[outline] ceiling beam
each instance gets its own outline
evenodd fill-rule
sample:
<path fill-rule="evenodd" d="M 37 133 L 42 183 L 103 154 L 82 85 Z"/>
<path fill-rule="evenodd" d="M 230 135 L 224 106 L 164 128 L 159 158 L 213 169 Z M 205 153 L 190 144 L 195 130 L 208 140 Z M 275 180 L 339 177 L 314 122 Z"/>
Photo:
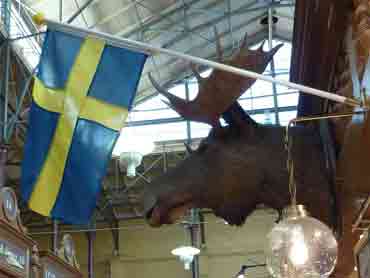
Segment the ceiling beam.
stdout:
<path fill-rule="evenodd" d="M 180 25 L 182 22 L 185 27 L 187 25 L 185 24 L 186 18 L 191 16 L 192 17 L 194 13 L 211 14 L 210 10 L 215 7 L 219 4 L 224 4 L 224 0 L 219 0 L 208 4 L 202 8 L 197 9 L 193 8 L 190 7 L 186 9 L 187 16 L 188 17 L 182 16 L 175 22 L 172 20 L 165 26 L 161 27 L 161 29 L 166 30 L 170 30 L 176 25 Z M 214 14 L 219 15 L 225 16 L 229 18 L 230 18 L 230 14 L 224 11 L 220 12 L 214 12 Z M 181 33 L 182 35 L 187 34 L 191 31 L 189 30 L 184 27 L 181 29 L 183 29 Z M 153 40 L 161 34 L 161 32 L 149 38 L 149 40 Z M 152 27 L 147 27 L 144 31 L 148 30 L 148 29 L 152 30 Z M 193 34 L 199 34 L 199 32 L 192 31 Z M 256 4 L 256 1 L 254 0 L 254 4 Z"/>
<path fill-rule="evenodd" d="M 201 24 L 196 26 L 196 27 L 190 29 L 185 32 L 191 34 L 189 33 L 199 32 L 205 29 L 213 27 L 215 24 L 219 23 L 224 20 L 231 16 L 239 14 L 242 14 L 239 9 L 236 9 L 229 13 L 225 13 L 224 15 L 220 16 L 208 21 L 204 22 Z M 181 34 L 177 36 L 171 40 L 162 45 L 163 48 L 171 48 L 174 44 L 179 42 L 183 40 L 183 39 L 187 37 Z M 241 9 L 247 8 L 251 7 L 256 4 L 256 1 L 251 2 L 253 3 L 249 3 L 239 8 Z M 250 19 L 246 22 L 246 26 L 247 25 L 251 23 L 254 22 L 256 17 Z"/>
<path fill-rule="evenodd" d="M 91 25 L 89 26 L 90 30 L 91 28 L 95 28 L 100 25 L 107 23 L 112 20 L 116 17 L 123 13 L 132 8 L 138 3 L 144 2 L 146 0 L 142 0 L 140 1 L 134 1 L 126 5 L 110 14 L 101 18 Z"/>
<path fill-rule="evenodd" d="M 179 6 L 178 6 L 177 2 L 173 5 L 167 8 L 162 12 L 155 16 L 144 19 L 143 20 L 142 24 L 138 23 L 132 26 L 130 26 L 126 28 L 115 34 L 115 35 L 120 36 L 129 37 L 137 33 L 142 31 L 142 30 L 155 24 L 171 16 L 177 12 L 183 9 L 187 6 L 195 4 L 201 1 L 202 0 L 193 0 L 187 3 L 181 2 L 183 3 Z"/>

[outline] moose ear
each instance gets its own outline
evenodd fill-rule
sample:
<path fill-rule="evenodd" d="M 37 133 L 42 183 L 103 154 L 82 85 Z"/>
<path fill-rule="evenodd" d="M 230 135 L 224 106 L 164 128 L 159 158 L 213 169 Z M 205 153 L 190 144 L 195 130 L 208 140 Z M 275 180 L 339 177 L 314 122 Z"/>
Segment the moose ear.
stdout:
<path fill-rule="evenodd" d="M 236 128 L 241 129 L 246 127 L 251 131 L 258 127 L 258 125 L 244 110 L 236 100 L 230 107 L 227 111 L 222 114 L 223 119 L 231 126 L 238 127 Z"/>

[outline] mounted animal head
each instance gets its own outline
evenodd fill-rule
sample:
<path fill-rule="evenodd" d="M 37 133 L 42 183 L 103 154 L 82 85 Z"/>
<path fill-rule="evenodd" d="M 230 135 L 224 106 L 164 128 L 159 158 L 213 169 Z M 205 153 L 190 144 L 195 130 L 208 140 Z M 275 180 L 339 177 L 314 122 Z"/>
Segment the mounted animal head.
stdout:
<path fill-rule="evenodd" d="M 176 167 L 146 187 L 146 192 L 144 196 L 144 206 L 149 223 L 153 226 L 172 223 L 185 213 L 189 208 L 211 208 L 216 215 L 222 217 L 230 224 L 241 225 L 245 219 L 256 207 L 260 203 L 266 203 L 273 208 L 282 209 L 288 202 L 288 174 L 286 168 L 286 152 L 284 148 L 284 128 L 273 126 L 262 126 L 253 121 L 238 104 L 237 99 L 256 81 L 253 79 L 241 77 L 232 74 L 214 70 L 208 79 L 204 79 L 193 69 L 199 83 L 199 92 L 196 98 L 192 101 L 187 102 L 172 95 L 163 88 L 150 76 L 153 84 L 158 91 L 168 98 L 170 106 L 186 119 L 211 124 L 212 128 L 207 138 L 202 140 L 197 150 L 193 151 L 189 148 L 190 155 Z M 297 157 L 297 164 L 304 163 L 311 166 L 304 173 L 305 186 L 311 190 L 312 200 L 319 199 L 316 191 L 312 191 L 311 187 L 328 182 L 320 171 L 323 167 L 321 154 L 318 145 L 319 140 L 312 132 L 305 130 L 296 132 L 298 137 L 304 138 L 296 143 Z M 281 45 L 277 46 L 267 53 L 263 51 L 262 46 L 256 50 L 247 50 L 245 38 L 240 51 L 227 61 L 223 61 L 221 48 L 219 42 L 217 47 L 220 60 L 227 64 L 262 73 Z M 219 124 L 222 116 L 229 125 L 223 127 Z"/>

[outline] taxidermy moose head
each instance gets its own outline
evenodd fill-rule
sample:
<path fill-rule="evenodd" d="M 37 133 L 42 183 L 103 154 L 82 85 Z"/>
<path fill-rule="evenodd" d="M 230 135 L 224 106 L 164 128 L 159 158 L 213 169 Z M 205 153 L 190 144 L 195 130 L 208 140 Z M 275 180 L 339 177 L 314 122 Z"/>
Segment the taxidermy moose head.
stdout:
<path fill-rule="evenodd" d="M 144 197 L 145 212 L 149 223 L 153 226 L 175 223 L 189 208 L 208 208 L 232 225 L 241 225 L 260 203 L 280 211 L 289 204 L 288 173 L 286 166 L 287 153 L 284 147 L 284 127 L 260 125 L 250 118 L 239 105 L 237 100 L 256 80 L 216 70 L 206 79 L 201 77 L 193 66 L 193 72 L 199 83 L 199 91 L 197 97 L 192 101 L 187 102 L 169 93 L 150 76 L 151 81 L 158 92 L 168 98 L 170 106 L 186 119 L 210 124 L 212 128 L 207 138 L 202 140 L 197 150 L 192 150 L 188 147 L 189 156 L 176 167 L 146 187 Z M 295 163 L 295 175 L 297 186 L 297 202 L 305 205 L 313 216 L 329 224 L 331 196 L 329 190 L 329 180 L 325 170 L 325 164 L 319 136 L 312 127 L 294 127 L 291 131 L 293 139 L 292 155 Z M 217 44 L 218 61 L 237 67 L 262 73 L 282 45 L 279 45 L 267 52 L 263 51 L 263 44 L 256 50 L 248 50 L 245 37 L 239 51 L 229 60 L 224 60 L 219 40 Z M 229 125 L 223 126 L 219 125 L 222 116 Z"/>

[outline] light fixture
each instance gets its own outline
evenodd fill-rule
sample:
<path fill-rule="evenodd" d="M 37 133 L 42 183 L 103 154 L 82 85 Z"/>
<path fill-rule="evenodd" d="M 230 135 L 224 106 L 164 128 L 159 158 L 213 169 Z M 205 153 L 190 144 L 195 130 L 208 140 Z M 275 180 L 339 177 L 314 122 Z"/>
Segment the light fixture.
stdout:
<path fill-rule="evenodd" d="M 187 271 L 188 270 L 190 269 L 190 265 L 192 262 L 194 258 L 194 256 L 198 255 L 200 252 L 200 250 L 199 249 L 192 246 L 181 246 L 177 248 L 176 248 L 171 251 L 172 254 L 179 257 L 179 259 L 184 263 L 184 267 Z"/>
<path fill-rule="evenodd" d="M 287 125 L 286 138 L 286 146 L 288 153 L 289 190 L 291 198 L 291 206 L 284 209 L 282 221 L 275 225 L 267 237 L 266 256 L 266 260 L 267 268 L 273 277 L 282 278 L 297 277 L 301 278 L 310 277 L 317 277 L 324 278 L 329 276 L 334 270 L 337 259 L 337 242 L 330 228 L 318 220 L 309 216 L 304 206 L 296 204 L 296 186 L 294 176 L 294 164 L 291 155 L 291 141 L 289 137 L 289 127 L 292 122 Z"/>
<path fill-rule="evenodd" d="M 131 151 L 133 152 L 124 152 L 120 154 L 119 161 L 120 165 L 122 168 L 126 168 L 126 175 L 129 177 L 135 177 L 136 175 L 136 168 L 141 164 L 143 156 L 141 153 Z"/>
<path fill-rule="evenodd" d="M 136 176 L 136 168 L 141 164 L 143 156 L 144 156 L 152 152 L 154 148 L 154 144 L 152 139 L 147 137 L 144 138 L 140 136 L 134 136 L 133 132 L 124 129 L 119 138 L 113 150 L 113 156 L 119 156 L 119 162 L 121 167 L 127 169 L 126 173 L 128 177 L 132 177 Z"/>
<path fill-rule="evenodd" d="M 284 216 L 283 220 L 273 227 L 272 231 L 267 235 L 266 261 L 269 272 L 275 277 L 281 278 L 290 277 L 328 277 L 334 269 L 337 258 L 337 242 L 332 232 L 326 225 L 314 218 L 309 217 L 303 205 L 289 206 L 284 212 Z"/>

